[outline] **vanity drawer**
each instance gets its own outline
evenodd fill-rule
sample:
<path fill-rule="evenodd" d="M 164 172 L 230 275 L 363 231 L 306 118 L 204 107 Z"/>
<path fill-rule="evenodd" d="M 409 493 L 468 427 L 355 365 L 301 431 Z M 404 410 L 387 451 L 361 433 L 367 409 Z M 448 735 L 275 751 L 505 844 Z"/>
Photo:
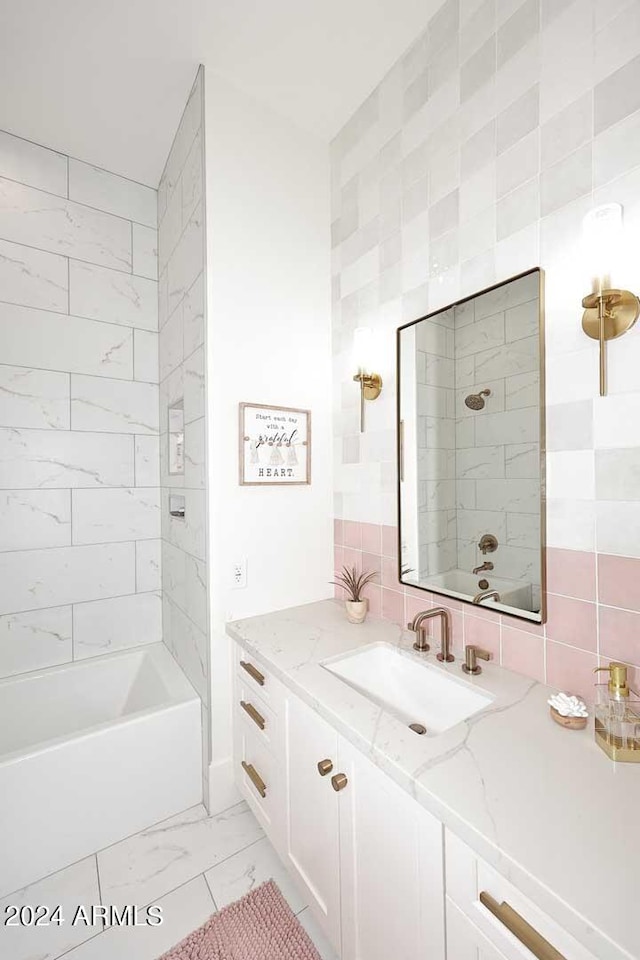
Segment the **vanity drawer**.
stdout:
<path fill-rule="evenodd" d="M 241 725 L 246 724 L 259 740 L 272 750 L 276 749 L 277 738 L 278 734 L 277 717 L 265 700 L 261 698 L 249 684 L 244 682 L 243 677 L 237 677 L 235 685 L 235 722 Z"/>
<path fill-rule="evenodd" d="M 272 840 L 279 811 L 280 773 L 275 756 L 265 743 L 261 741 L 259 731 L 254 732 L 248 721 L 236 724 L 235 736 L 236 740 L 235 760 L 236 764 L 236 779 L 242 794 L 249 804 L 256 817 Z"/>
<path fill-rule="evenodd" d="M 273 684 L 272 679 L 267 671 L 246 651 L 236 644 L 235 657 L 236 676 L 250 689 L 269 703 L 271 699 Z"/>
<path fill-rule="evenodd" d="M 533 959 L 538 957 L 542 960 L 597 960 L 596 956 L 583 946 L 556 921 L 543 911 L 493 868 L 476 856 L 476 854 L 447 829 L 445 844 L 447 914 L 455 915 L 448 905 L 453 904 L 470 920 L 472 924 L 498 951 L 497 956 L 503 956 L 509 960 Z M 459 960 L 454 952 L 447 960 Z"/>

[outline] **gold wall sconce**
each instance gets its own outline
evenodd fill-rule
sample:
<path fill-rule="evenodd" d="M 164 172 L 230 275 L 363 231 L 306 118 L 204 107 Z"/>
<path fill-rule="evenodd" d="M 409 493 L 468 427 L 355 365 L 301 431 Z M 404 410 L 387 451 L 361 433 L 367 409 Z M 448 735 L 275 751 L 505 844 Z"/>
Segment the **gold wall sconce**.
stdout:
<path fill-rule="evenodd" d="M 607 341 L 621 337 L 632 328 L 640 314 L 640 302 L 637 296 L 629 291 L 613 287 L 612 275 L 622 252 L 622 205 L 615 203 L 610 203 L 592 210 L 583 220 L 583 237 L 585 252 L 589 265 L 593 288 L 592 292 L 581 300 L 584 310 L 582 325 L 585 334 L 591 338 L 599 341 L 599 396 L 607 395 Z"/>
<path fill-rule="evenodd" d="M 377 399 L 381 392 L 383 384 L 381 375 L 371 371 L 373 364 L 373 335 L 370 328 L 360 327 L 354 331 L 353 348 L 353 357 L 359 372 L 353 376 L 353 380 L 360 383 L 360 433 L 364 432 L 365 399 L 371 401 Z"/>

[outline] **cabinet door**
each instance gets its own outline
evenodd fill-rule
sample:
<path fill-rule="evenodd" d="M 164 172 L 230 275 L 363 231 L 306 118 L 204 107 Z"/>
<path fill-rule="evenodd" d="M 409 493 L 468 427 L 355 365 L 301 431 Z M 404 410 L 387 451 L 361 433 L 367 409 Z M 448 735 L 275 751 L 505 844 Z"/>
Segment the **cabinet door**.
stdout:
<path fill-rule="evenodd" d="M 285 732 L 286 822 L 285 859 L 306 891 L 310 904 L 326 935 L 336 949 L 340 950 L 340 899 L 338 795 L 332 787 L 331 776 L 338 772 L 337 761 L 338 736 L 334 729 L 313 711 L 295 697 L 287 696 L 285 704 Z M 329 759 L 334 767 L 323 777 L 318 770 L 318 762 Z"/>
<path fill-rule="evenodd" d="M 447 900 L 447 960 L 507 960 L 504 954 L 500 952 L 448 897 Z M 524 957 L 524 951 L 519 955 Z"/>
<path fill-rule="evenodd" d="M 341 843 L 342 918 L 342 960 L 444 960 L 444 874 L 442 825 L 405 792 L 349 744 L 340 739 L 340 767 L 348 776 L 348 786 L 339 794 Z"/>

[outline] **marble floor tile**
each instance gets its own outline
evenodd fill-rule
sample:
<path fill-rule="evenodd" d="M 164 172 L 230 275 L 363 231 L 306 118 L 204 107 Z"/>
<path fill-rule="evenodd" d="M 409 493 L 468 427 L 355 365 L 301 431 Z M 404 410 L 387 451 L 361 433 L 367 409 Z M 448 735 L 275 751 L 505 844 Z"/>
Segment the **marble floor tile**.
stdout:
<path fill-rule="evenodd" d="M 329 942 L 324 935 L 319 925 L 315 919 L 308 906 L 298 915 L 298 919 L 315 945 L 319 953 L 322 960 L 339 960 L 338 956 Z"/>
<path fill-rule="evenodd" d="M 206 879 L 216 904 L 219 909 L 239 899 L 269 879 L 274 879 L 293 912 L 297 914 L 307 906 L 306 899 L 301 896 L 291 877 L 267 838 L 263 838 L 205 873 Z"/>
<path fill-rule="evenodd" d="M 200 805 L 151 827 L 100 852 L 97 857 L 103 903 L 115 905 L 136 904 L 140 906 L 150 904 L 173 889 L 207 870 L 246 847 L 263 836 L 263 832 L 246 805 L 242 803 L 214 817 L 209 817 L 204 807 Z"/>
<path fill-rule="evenodd" d="M 82 943 L 95 934 L 96 930 L 84 925 L 71 925 L 79 904 L 87 908 L 100 902 L 96 857 L 90 856 L 42 880 L 36 882 L 0 900 L 0 957 L 10 960 L 53 960 Z M 41 905 L 53 911 L 59 904 L 62 923 L 37 926 L 6 926 L 8 905 L 14 905 L 19 908 Z"/>
<path fill-rule="evenodd" d="M 194 807 L 9 896 L 0 901 L 0 914 L 4 917 L 5 905 L 44 904 L 52 907 L 59 903 L 66 922 L 60 926 L 32 927 L 0 927 L 0 957 L 15 960 L 149 960 L 154 960 L 204 923 L 215 911 L 242 897 L 272 877 L 318 949 L 322 960 L 338 960 L 336 955 L 268 840 L 244 802 L 214 817 L 208 817 L 202 806 Z M 138 925 L 110 926 L 103 931 L 83 924 L 70 925 L 79 903 L 87 908 L 98 903 L 115 906 L 135 905 L 139 908 Z M 155 926 L 141 924 L 144 914 L 140 908 L 152 904 L 162 908 L 163 923 Z"/>
<path fill-rule="evenodd" d="M 201 926 L 216 910 L 204 877 L 200 875 L 157 900 L 157 905 L 162 907 L 163 923 L 156 926 L 113 926 L 65 955 L 64 960 L 134 960 L 154 960 L 179 942 L 191 932 Z"/>

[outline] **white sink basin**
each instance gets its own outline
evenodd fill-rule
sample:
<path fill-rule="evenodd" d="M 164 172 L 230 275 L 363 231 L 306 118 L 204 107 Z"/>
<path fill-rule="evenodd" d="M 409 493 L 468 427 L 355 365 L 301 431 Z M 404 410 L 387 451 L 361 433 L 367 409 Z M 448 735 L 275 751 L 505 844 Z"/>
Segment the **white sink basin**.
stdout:
<path fill-rule="evenodd" d="M 400 653 L 392 647 L 382 642 L 366 647 L 359 651 L 324 663 L 323 667 L 343 680 L 366 697 L 395 715 L 408 725 L 416 723 L 425 726 L 427 735 L 437 735 L 480 711 L 492 703 L 493 697 L 472 687 L 462 679 L 453 679 L 442 670 L 427 663 L 421 663 Z"/>

